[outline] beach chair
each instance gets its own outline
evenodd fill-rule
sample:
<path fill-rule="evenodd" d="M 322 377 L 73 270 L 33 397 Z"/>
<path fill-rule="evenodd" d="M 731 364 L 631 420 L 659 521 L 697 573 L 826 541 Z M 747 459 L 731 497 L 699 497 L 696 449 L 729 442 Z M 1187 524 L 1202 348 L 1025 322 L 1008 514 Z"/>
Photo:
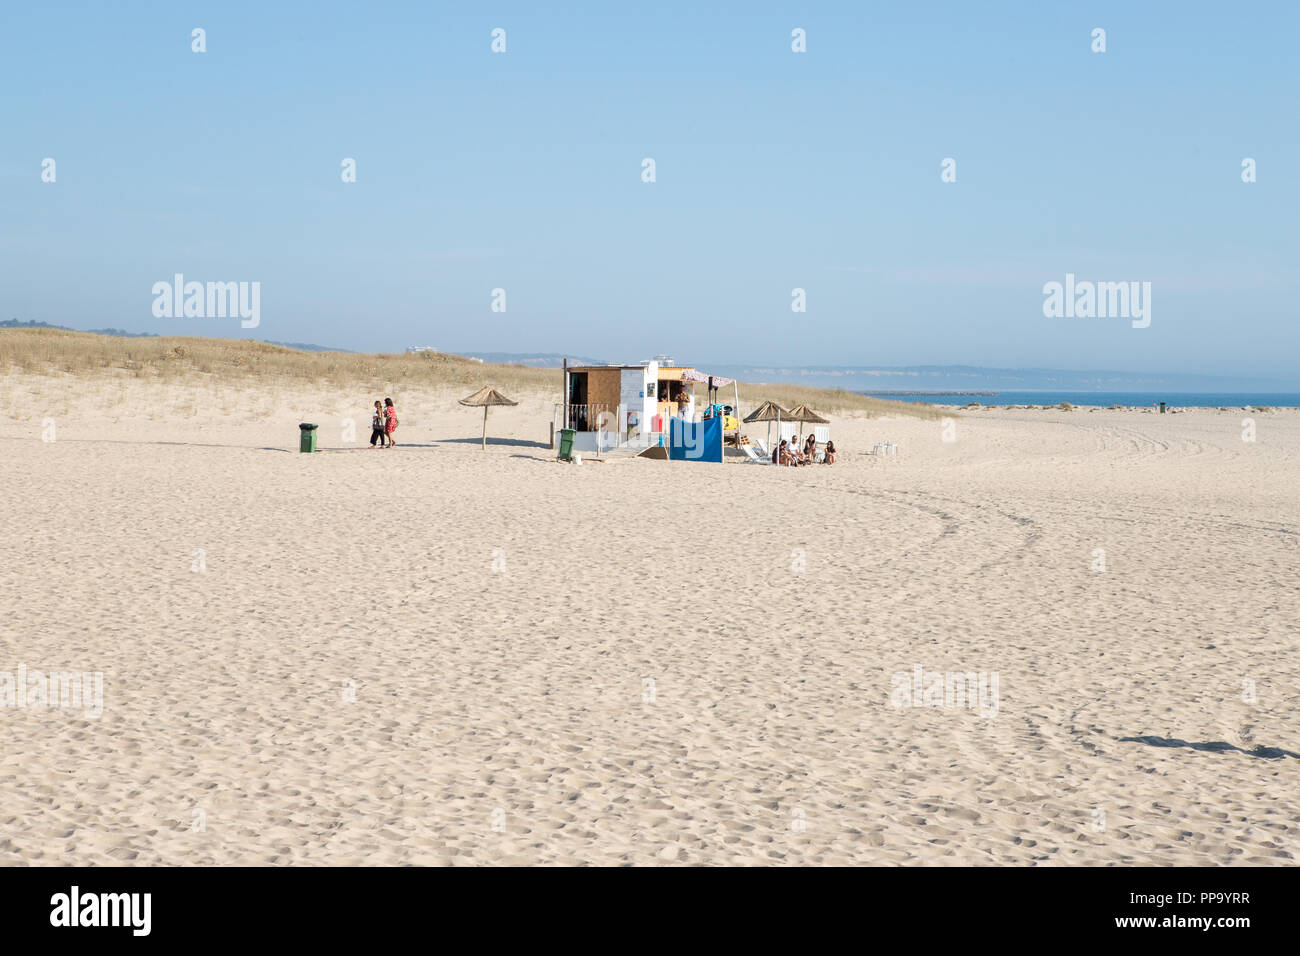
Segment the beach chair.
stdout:
<path fill-rule="evenodd" d="M 751 445 L 747 444 L 740 446 L 746 457 L 749 462 L 760 464 L 772 464 L 770 457 L 761 456 L 756 448 Z"/>
<path fill-rule="evenodd" d="M 772 458 L 771 450 L 767 447 L 763 439 L 754 439 L 753 443 L 765 459 L 770 463 Z"/>

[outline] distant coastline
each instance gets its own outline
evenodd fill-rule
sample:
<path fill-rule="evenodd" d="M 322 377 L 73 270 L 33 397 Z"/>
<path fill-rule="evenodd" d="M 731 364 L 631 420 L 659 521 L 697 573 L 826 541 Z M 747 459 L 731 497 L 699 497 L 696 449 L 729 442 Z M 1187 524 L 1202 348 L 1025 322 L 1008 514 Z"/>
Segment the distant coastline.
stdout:
<path fill-rule="evenodd" d="M 1188 392 L 1184 391 L 1142 392 L 1014 391 L 1006 390 L 993 392 L 944 391 L 940 392 L 899 392 L 865 391 L 860 394 L 906 402 L 923 402 L 936 405 L 972 405 L 971 398 L 987 399 L 977 403 L 988 406 L 1056 406 L 1063 402 L 1082 407 L 1100 407 L 1149 408 L 1156 407 L 1162 402 L 1169 407 L 1230 408 L 1300 407 L 1300 392 Z"/>
<path fill-rule="evenodd" d="M 886 397 L 890 398 L 904 396 L 913 397 L 932 397 L 939 396 L 950 397 L 959 396 L 992 397 L 1001 393 L 987 390 L 979 391 L 947 391 L 885 390 L 862 391 L 861 393 L 875 397 Z"/>
<path fill-rule="evenodd" d="M 969 399 L 987 400 L 983 404 L 1058 404 L 1063 401 L 1086 406 L 1149 406 L 1161 402 L 1191 407 L 1300 406 L 1300 381 L 1290 377 L 1255 379 L 1223 375 L 965 366 L 799 366 L 779 367 L 722 363 L 694 355 L 678 357 L 683 363 L 760 388 L 770 386 L 801 386 L 889 400 L 966 405 Z M 557 352 L 516 353 L 488 351 L 427 349 L 436 354 L 536 369 L 558 369 L 564 364 L 609 364 L 608 360 Z M 240 337 L 228 339 L 231 343 L 256 341 L 302 351 L 386 355 L 398 352 L 356 352 L 331 346 Z M 41 321 L 0 320 L 0 331 L 50 329 L 73 332 L 85 331 Z M 137 338 L 163 337 L 156 333 L 105 328 L 87 331 L 95 335 Z M 927 388 L 861 388 L 873 384 L 931 386 Z M 631 360 L 644 361 L 643 354 Z"/>

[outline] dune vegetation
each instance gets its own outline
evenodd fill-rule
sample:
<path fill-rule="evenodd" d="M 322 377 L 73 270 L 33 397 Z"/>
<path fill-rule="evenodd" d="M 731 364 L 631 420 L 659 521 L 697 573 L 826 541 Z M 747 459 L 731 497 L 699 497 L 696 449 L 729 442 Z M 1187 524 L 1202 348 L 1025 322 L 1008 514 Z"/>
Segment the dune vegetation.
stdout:
<path fill-rule="evenodd" d="M 435 352 L 380 354 L 305 351 L 251 340 L 190 337 L 122 337 L 50 329 L 0 328 L 0 368 L 10 374 L 65 375 L 77 378 L 131 378 L 171 384 L 228 383 L 239 386 L 275 384 L 346 388 L 405 385 L 470 391 L 488 383 L 508 394 L 556 397 L 561 389 L 561 371 L 520 365 L 488 364 L 461 356 Z M 823 412 L 875 417 L 888 414 L 936 420 L 945 413 L 929 405 L 881 400 L 842 389 L 820 389 L 794 385 L 740 384 L 742 411 L 768 399 L 786 407 L 803 402 Z"/>

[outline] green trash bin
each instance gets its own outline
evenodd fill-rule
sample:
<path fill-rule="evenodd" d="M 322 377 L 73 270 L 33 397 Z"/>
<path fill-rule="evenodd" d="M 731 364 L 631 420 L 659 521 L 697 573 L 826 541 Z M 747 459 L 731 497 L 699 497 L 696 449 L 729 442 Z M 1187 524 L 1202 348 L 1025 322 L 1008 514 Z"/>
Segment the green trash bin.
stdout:
<path fill-rule="evenodd" d="M 311 453 L 317 450 L 316 432 L 318 425 L 310 423 L 300 423 L 300 453 Z"/>
<path fill-rule="evenodd" d="M 558 459 L 567 461 L 572 459 L 572 453 L 575 435 L 575 429 L 569 428 L 560 429 L 560 437 L 558 455 Z"/>

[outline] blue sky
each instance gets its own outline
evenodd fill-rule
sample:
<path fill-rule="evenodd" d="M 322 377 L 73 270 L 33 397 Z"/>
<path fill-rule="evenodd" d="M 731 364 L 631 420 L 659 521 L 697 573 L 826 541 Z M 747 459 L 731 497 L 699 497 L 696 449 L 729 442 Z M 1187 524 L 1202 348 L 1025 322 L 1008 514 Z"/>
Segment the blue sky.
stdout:
<path fill-rule="evenodd" d="M 0 37 L 0 316 L 82 327 L 304 341 L 374 352 L 423 343 L 447 350 L 557 351 L 634 361 L 663 351 L 692 362 L 888 365 L 949 363 L 1254 375 L 1300 381 L 1299 90 L 1293 52 L 1300 20 L 1296 4 L 1088 3 L 734 4 L 732 13 L 697 11 L 694 4 L 597 5 L 472 4 L 129 3 L 10 5 Z M 179 271 L 191 280 L 261 281 L 261 327 L 244 332 L 236 319 L 155 319 L 151 286 Z M 1044 318 L 1042 285 L 1070 272 L 1086 280 L 1152 282 L 1152 322 Z M 490 52 L 492 28 L 506 29 L 507 53 Z M 807 30 L 807 53 L 791 53 L 792 28 Z M 807 290 L 807 313 L 791 313 L 792 288 Z M 957 183 L 939 181 L 943 158 L 957 160 Z M 207 53 L 191 53 L 191 28 L 206 30 Z M 340 182 L 343 158 L 356 158 L 357 183 Z M 1258 182 L 1241 182 L 1242 158 L 1257 160 Z M 506 289 L 507 312 L 491 312 L 491 289 Z M 1093 27 L 1107 30 L 1105 54 L 1090 51 Z M 57 182 L 41 182 L 42 158 L 56 159 Z M 655 159 L 657 182 L 641 182 L 642 158 Z"/>

